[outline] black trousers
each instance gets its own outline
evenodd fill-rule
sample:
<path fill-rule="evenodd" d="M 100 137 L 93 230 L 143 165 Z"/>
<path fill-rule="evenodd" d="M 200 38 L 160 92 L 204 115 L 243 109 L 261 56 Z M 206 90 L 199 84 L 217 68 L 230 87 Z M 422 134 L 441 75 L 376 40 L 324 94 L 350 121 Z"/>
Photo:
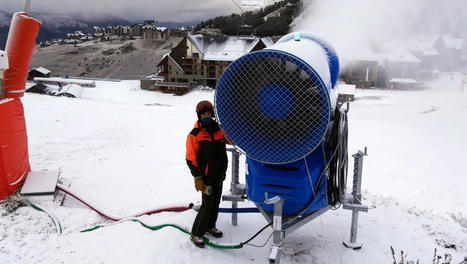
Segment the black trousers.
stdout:
<path fill-rule="evenodd" d="M 200 207 L 197 215 L 194 221 L 192 228 L 192 234 L 196 236 L 203 236 L 207 230 L 215 227 L 218 215 L 218 211 L 221 197 L 222 193 L 222 182 L 218 182 L 218 181 L 211 183 L 209 181 L 205 182 L 206 185 L 210 185 L 212 188 L 212 192 L 210 195 L 202 194 L 202 203 Z"/>

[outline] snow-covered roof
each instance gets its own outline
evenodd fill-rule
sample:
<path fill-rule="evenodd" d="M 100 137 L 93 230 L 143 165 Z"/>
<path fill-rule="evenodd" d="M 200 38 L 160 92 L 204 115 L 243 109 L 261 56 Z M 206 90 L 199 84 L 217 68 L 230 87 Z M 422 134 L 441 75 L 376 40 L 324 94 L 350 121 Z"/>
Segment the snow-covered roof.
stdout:
<path fill-rule="evenodd" d="M 43 67 L 38 67 L 33 70 L 35 70 L 45 75 L 50 73 L 51 71 Z"/>
<path fill-rule="evenodd" d="M 462 49 L 462 47 L 464 40 L 462 39 L 452 38 L 448 36 L 443 36 L 442 39 L 444 41 L 445 45 L 447 48 L 458 49 L 458 50 Z"/>
<path fill-rule="evenodd" d="M 409 49 L 414 52 L 416 52 L 424 56 L 434 56 L 439 55 L 438 51 L 435 49 L 433 45 L 428 42 L 424 41 L 421 41 L 417 42 L 413 42 L 409 44 Z"/>
<path fill-rule="evenodd" d="M 393 62 L 404 62 L 418 63 L 422 62 L 411 53 L 407 50 L 402 48 L 399 48 L 392 51 L 388 52 L 384 54 L 384 58 L 388 61 Z"/>
<path fill-rule="evenodd" d="M 158 73 L 155 73 L 148 75 L 144 77 L 144 79 L 149 80 L 164 81 L 165 77 L 163 76 L 159 76 Z"/>
<path fill-rule="evenodd" d="M 54 95 L 60 96 L 61 95 L 67 95 L 69 96 L 78 98 L 81 97 L 82 93 L 83 93 L 83 89 L 80 85 L 75 83 L 72 83 L 65 86 Z"/>
<path fill-rule="evenodd" d="M 273 40 L 269 37 L 265 37 L 261 38 L 261 39 L 266 46 L 268 47 L 274 45 L 274 44 Z"/>
<path fill-rule="evenodd" d="M 252 50 L 258 42 L 262 40 L 266 46 L 272 45 L 273 41 L 269 38 L 247 37 L 208 36 L 204 36 L 200 34 L 195 35 L 188 35 L 188 39 L 204 54 L 203 60 L 222 61 L 233 61 L 244 55 Z"/>
<path fill-rule="evenodd" d="M 393 78 L 388 81 L 391 83 L 406 83 L 413 84 L 418 82 L 414 79 L 408 78 Z"/>
<path fill-rule="evenodd" d="M 68 84 L 75 83 L 80 85 L 84 87 L 95 87 L 96 84 L 95 81 L 89 80 L 77 79 L 67 78 L 53 77 L 49 78 L 35 77 L 33 81 L 46 84 L 51 83 L 55 83 Z"/>
<path fill-rule="evenodd" d="M 363 61 L 374 62 L 378 62 L 382 61 L 382 54 L 376 53 L 372 51 L 369 49 L 364 49 L 360 50 L 357 50 L 351 54 L 348 55 L 348 59 L 351 61 Z"/>
<path fill-rule="evenodd" d="M 153 25 L 146 25 L 142 27 L 145 29 L 149 28 L 150 29 L 154 29 L 154 28 L 159 31 L 163 31 L 167 30 L 167 27 L 161 27 Z"/>

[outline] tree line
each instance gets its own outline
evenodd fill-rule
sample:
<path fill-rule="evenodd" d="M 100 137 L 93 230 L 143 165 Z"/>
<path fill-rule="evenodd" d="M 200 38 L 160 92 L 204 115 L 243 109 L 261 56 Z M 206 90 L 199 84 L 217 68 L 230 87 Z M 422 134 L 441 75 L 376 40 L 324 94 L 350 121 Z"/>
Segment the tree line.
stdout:
<path fill-rule="evenodd" d="M 263 37 L 264 36 L 283 35 L 288 32 L 290 24 L 296 16 L 298 16 L 302 6 L 302 0 L 283 0 L 256 11 L 250 11 L 240 14 L 232 14 L 229 16 L 219 16 L 200 23 L 195 27 L 195 31 L 199 31 L 203 28 L 213 28 L 220 29 L 221 33 L 227 35 L 254 35 Z M 266 16 L 275 12 L 279 12 L 279 15 L 272 15 L 265 19 Z"/>

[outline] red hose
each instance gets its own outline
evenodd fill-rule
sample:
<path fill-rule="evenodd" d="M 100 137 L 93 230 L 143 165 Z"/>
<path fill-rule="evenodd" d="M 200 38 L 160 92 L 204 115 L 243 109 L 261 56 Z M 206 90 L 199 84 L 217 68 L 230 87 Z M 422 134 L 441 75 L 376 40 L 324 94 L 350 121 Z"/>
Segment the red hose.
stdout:
<path fill-rule="evenodd" d="M 137 213 L 133 215 L 122 217 L 124 216 L 113 216 L 109 213 L 105 213 L 101 210 L 96 207 L 89 202 L 85 201 L 84 199 L 73 193 L 68 189 L 62 185 L 58 184 L 57 183 L 57 188 L 62 191 L 84 204 L 96 212 L 100 215 L 110 220 L 115 221 L 119 221 L 128 218 L 134 217 L 138 217 L 144 215 L 149 215 L 164 212 L 178 212 L 185 211 L 191 208 L 189 207 L 191 206 L 180 206 L 164 208 L 157 209 L 153 209 L 149 211 L 145 212 Z"/>

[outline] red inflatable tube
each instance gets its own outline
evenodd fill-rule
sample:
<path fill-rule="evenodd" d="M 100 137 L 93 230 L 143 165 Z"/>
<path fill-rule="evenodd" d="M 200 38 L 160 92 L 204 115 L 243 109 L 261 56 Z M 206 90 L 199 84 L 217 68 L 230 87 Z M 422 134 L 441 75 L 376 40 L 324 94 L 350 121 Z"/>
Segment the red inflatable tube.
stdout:
<path fill-rule="evenodd" d="M 9 62 L 9 69 L 4 72 L 4 82 L 5 98 L 18 98 L 23 97 L 29 70 L 30 62 L 36 42 L 36 38 L 38 34 L 41 23 L 37 20 L 28 16 L 26 13 L 22 12 L 13 15 L 6 44 L 6 50 L 8 54 Z"/>
<path fill-rule="evenodd" d="M 25 177 L 30 170 L 30 167 L 28 153 L 28 145 L 23 106 L 20 99 L 6 99 L 4 100 L 0 100 L 0 202 L 12 194 L 21 186 L 25 179 Z"/>

